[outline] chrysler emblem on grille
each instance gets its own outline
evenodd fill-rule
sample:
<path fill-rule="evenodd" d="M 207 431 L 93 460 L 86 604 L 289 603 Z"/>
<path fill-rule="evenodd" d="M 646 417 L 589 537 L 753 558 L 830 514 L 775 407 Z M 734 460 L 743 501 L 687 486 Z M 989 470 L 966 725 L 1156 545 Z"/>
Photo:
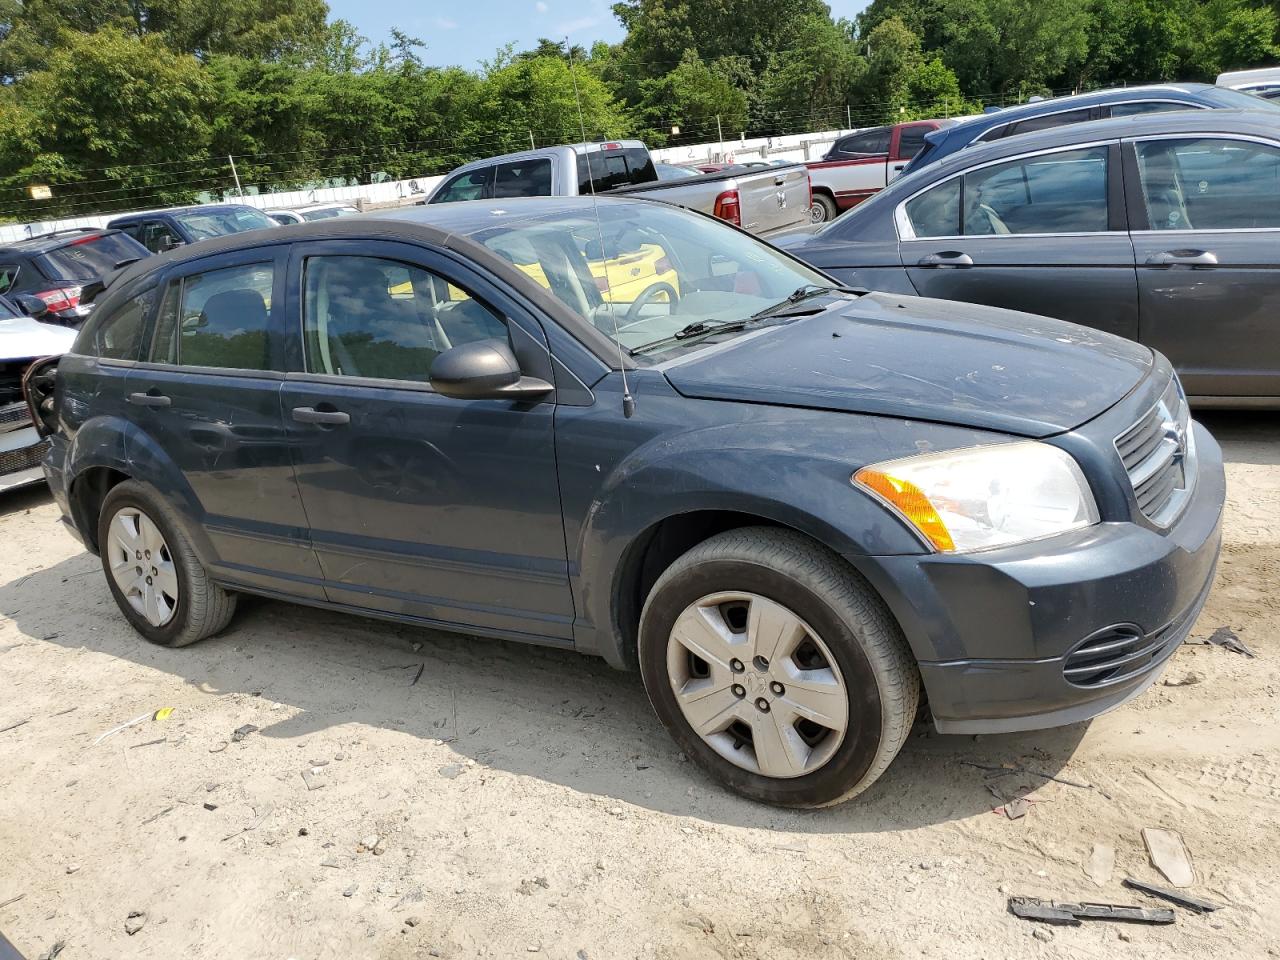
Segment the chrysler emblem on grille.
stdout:
<path fill-rule="evenodd" d="M 1184 461 L 1186 452 L 1186 428 L 1180 421 L 1179 417 L 1170 411 L 1166 403 L 1162 401 L 1159 405 L 1159 411 L 1161 418 L 1161 432 L 1165 438 L 1174 442 L 1175 446 L 1175 452 L 1171 461 L 1181 467 Z"/>

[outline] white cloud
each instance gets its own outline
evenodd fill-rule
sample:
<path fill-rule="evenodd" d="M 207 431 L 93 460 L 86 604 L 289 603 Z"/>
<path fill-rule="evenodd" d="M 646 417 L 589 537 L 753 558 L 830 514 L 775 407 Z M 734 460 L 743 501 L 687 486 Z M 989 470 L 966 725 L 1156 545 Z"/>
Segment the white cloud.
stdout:
<path fill-rule="evenodd" d="M 460 25 L 455 21 L 445 17 L 436 17 L 434 20 L 434 25 L 437 29 L 444 30 L 452 30 L 457 28 Z"/>
<path fill-rule="evenodd" d="M 538 0 L 535 4 L 535 9 L 538 14 L 546 14 L 549 9 L 548 4 L 542 0 Z"/>
<path fill-rule="evenodd" d="M 605 18 L 597 16 L 588 16 L 569 20 L 558 24 L 554 28 L 556 35 L 567 35 L 601 25 Z"/>

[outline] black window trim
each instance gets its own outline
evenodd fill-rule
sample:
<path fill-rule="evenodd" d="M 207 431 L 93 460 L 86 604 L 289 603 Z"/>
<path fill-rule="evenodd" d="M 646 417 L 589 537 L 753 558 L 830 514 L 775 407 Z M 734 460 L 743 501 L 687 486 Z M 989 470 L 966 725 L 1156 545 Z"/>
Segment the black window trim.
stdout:
<path fill-rule="evenodd" d="M 917 197 L 957 177 L 961 177 L 989 167 L 1025 160 L 1040 156 L 1108 146 L 1107 168 L 1108 229 L 1104 231 L 1090 231 L 1047 233 L 1018 233 L 982 235 L 982 239 L 994 239 L 1097 236 L 1104 236 L 1127 231 L 1112 229 L 1115 218 L 1111 210 L 1114 197 L 1114 181 L 1117 175 L 1113 161 L 1115 154 L 1115 145 L 1122 143 L 1122 137 L 1057 146 L 999 157 L 952 173 L 922 187 L 896 204 L 892 213 L 898 243 L 922 241 L 971 240 L 975 237 L 961 234 L 943 237 L 917 237 L 905 210 L 906 205 Z M 960 200 L 963 211 L 964 183 L 962 179 Z M 1159 135 L 1140 139 L 1162 139 Z M 963 223 L 958 226 L 963 230 Z"/>

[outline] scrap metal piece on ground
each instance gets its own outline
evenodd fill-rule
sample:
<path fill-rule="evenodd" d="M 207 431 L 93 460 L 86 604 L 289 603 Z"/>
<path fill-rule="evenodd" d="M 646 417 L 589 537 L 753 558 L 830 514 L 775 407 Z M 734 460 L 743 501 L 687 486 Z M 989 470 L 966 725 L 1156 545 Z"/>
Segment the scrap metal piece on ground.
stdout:
<path fill-rule="evenodd" d="M 256 725 L 250 724 L 244 724 L 231 733 L 233 742 L 239 742 L 243 740 L 249 735 L 259 729 Z"/>
<path fill-rule="evenodd" d="M 1133 905 L 1063 902 L 1027 897 L 1010 897 L 1008 901 L 1009 910 L 1018 917 L 1061 925 L 1078 926 L 1082 919 L 1093 919 L 1160 924 L 1174 923 L 1176 918 L 1173 910 L 1168 908 L 1149 908 Z"/>
<path fill-rule="evenodd" d="M 1231 652 L 1238 653 L 1250 658 L 1256 658 L 1255 654 L 1239 637 L 1229 626 L 1220 626 L 1206 639 L 1208 644 L 1219 646 Z"/>
<path fill-rule="evenodd" d="M 1195 872 L 1188 852 L 1180 835 L 1176 832 L 1151 828 L 1143 828 L 1141 832 L 1152 863 L 1168 881 L 1176 887 L 1189 887 L 1195 884 Z"/>
<path fill-rule="evenodd" d="M 1209 913 L 1222 909 L 1222 905 L 1182 892 L 1126 877 L 1122 882 L 1124 886 L 1144 892 L 1170 901 L 1174 903 L 1200 913 Z"/>

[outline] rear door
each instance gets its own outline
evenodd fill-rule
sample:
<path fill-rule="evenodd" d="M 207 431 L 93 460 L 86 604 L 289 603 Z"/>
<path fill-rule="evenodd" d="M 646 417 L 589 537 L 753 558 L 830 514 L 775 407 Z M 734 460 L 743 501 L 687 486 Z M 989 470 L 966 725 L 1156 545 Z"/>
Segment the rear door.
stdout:
<path fill-rule="evenodd" d="M 536 401 L 456 399 L 433 392 L 428 372 L 436 355 L 449 347 L 494 337 L 507 342 L 528 373 L 551 379 L 549 354 L 539 325 L 505 295 L 450 259 L 419 247 L 386 241 L 352 240 L 297 245 L 290 268 L 291 315 L 303 318 L 306 371 L 289 374 L 281 399 L 301 490 L 329 601 L 494 632 L 569 640 L 573 613 L 554 451 L 554 397 Z"/>
<path fill-rule="evenodd" d="M 972 302 L 1047 315 L 1134 339 L 1138 336 L 1136 281 L 1132 247 L 1126 227 L 1118 142 L 1051 150 L 990 163 L 948 178 L 905 200 L 896 211 L 901 260 L 915 288 L 924 296 Z"/>
<path fill-rule="evenodd" d="M 1126 144 L 1126 174 L 1138 275 L 1141 341 L 1165 353 L 1178 369 L 1188 394 L 1204 396 L 1280 396 L 1280 144 L 1259 138 L 1204 134 L 1141 139 Z"/>
<path fill-rule="evenodd" d="M 235 583 L 317 599 L 323 598 L 318 565 L 307 538 L 307 527 L 280 410 L 279 396 L 290 350 L 299 351 L 297 330 L 287 319 L 280 300 L 288 246 L 276 245 L 182 263 L 168 275 L 143 361 L 129 371 L 126 390 L 130 418 L 141 428 L 132 437 L 129 458 L 146 478 L 175 487 L 163 490 L 207 536 L 213 552 L 212 565 L 218 577 Z"/>

